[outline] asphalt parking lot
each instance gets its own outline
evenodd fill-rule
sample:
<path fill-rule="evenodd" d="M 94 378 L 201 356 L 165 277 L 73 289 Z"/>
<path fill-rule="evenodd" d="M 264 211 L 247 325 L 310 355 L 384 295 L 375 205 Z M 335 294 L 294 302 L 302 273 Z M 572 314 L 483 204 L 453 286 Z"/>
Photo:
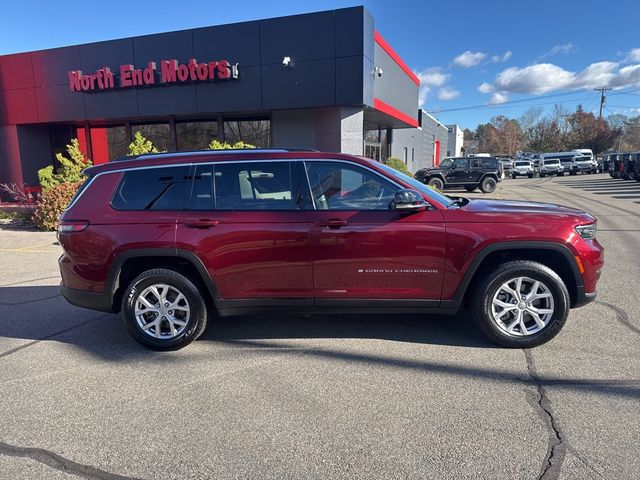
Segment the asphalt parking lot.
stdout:
<path fill-rule="evenodd" d="M 508 350 L 489 345 L 464 313 L 455 318 L 406 315 L 342 316 L 268 315 L 215 320 L 200 340 L 178 352 L 158 353 L 143 349 L 130 338 L 119 318 L 70 306 L 58 295 L 57 247 L 54 234 L 0 229 L 0 479 L 76 478 L 118 479 L 291 478 L 497 478 L 512 479 L 640 478 L 640 204 L 629 198 L 616 198 L 580 187 L 580 182 L 608 183 L 607 174 L 573 177 L 503 180 L 492 197 L 554 202 L 584 208 L 599 217 L 599 239 L 608 251 L 597 302 L 572 312 L 564 329 L 554 341 L 532 350 Z"/>

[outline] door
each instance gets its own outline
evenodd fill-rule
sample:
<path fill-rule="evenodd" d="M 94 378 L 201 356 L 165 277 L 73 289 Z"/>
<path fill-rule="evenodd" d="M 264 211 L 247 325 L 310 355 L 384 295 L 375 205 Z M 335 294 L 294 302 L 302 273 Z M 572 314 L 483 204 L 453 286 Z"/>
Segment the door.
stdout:
<path fill-rule="evenodd" d="M 242 162 L 230 162 L 196 166 L 187 210 L 179 215 L 177 229 L 177 247 L 196 253 L 203 262 L 214 282 L 221 297 L 226 300 L 245 299 L 278 299 L 307 298 L 311 304 L 313 293 L 312 263 L 309 257 L 310 234 L 308 222 L 302 209 L 299 178 L 291 163 L 286 161 Z"/>
<path fill-rule="evenodd" d="M 356 299 L 435 300 L 440 298 L 443 276 L 445 252 L 445 231 L 442 215 L 437 209 L 404 214 L 389 208 L 394 194 L 400 187 L 373 170 L 347 162 L 329 161 L 305 161 L 313 205 L 310 215 L 313 221 L 312 230 L 313 272 L 316 304 L 323 304 L 323 299 Z"/>
<path fill-rule="evenodd" d="M 454 162 L 447 179 L 449 184 L 463 184 L 468 182 L 469 174 L 469 159 L 465 158 L 456 158 Z"/>
<path fill-rule="evenodd" d="M 482 162 L 481 158 L 472 158 L 469 162 L 469 166 L 467 178 L 467 182 L 471 183 L 475 183 L 479 181 L 483 171 Z"/>

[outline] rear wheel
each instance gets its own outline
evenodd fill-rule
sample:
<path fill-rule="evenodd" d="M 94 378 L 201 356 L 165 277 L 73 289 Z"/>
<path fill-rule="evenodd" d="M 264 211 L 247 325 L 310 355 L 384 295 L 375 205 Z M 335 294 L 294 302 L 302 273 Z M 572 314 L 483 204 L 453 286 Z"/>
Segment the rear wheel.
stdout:
<path fill-rule="evenodd" d="M 557 335 L 565 323 L 569 312 L 570 301 L 567 289 L 561 278 L 552 270 L 544 265 L 530 261 L 512 261 L 501 265 L 494 271 L 485 277 L 476 290 L 472 302 L 473 314 L 483 332 L 493 341 L 503 346 L 517 348 L 528 348 L 540 345 L 550 340 Z"/>
<path fill-rule="evenodd" d="M 486 177 L 481 181 L 480 186 L 480 188 L 483 193 L 491 193 L 496 190 L 497 184 L 497 180 L 492 177 Z"/>
<path fill-rule="evenodd" d="M 438 190 L 443 190 L 444 188 L 444 183 L 441 178 L 435 177 L 433 177 L 428 180 L 427 184 L 432 187 Z"/>
<path fill-rule="evenodd" d="M 144 272 L 134 279 L 128 287 L 122 304 L 122 314 L 125 325 L 136 341 L 149 348 L 156 350 L 177 350 L 191 343 L 203 333 L 207 323 L 207 308 L 200 291 L 188 278 L 172 270 L 164 269 L 153 269 Z"/>

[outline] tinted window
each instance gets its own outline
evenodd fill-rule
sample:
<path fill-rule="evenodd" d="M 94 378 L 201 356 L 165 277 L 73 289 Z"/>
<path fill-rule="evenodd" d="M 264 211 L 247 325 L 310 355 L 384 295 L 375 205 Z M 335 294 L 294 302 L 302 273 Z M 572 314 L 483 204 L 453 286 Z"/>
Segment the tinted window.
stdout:
<path fill-rule="evenodd" d="M 481 159 L 482 164 L 483 168 L 490 169 L 497 169 L 498 167 L 498 161 L 495 159 Z"/>
<path fill-rule="evenodd" d="M 189 184 L 189 166 L 183 167 L 154 168 L 129 171 L 125 173 L 117 188 L 111 203 L 114 208 L 120 210 L 182 210 L 186 189 Z"/>
<path fill-rule="evenodd" d="M 306 162 L 307 173 L 316 210 L 388 210 L 398 187 L 378 175 L 363 168 L 339 162 Z"/>
<path fill-rule="evenodd" d="M 293 193 L 291 166 L 289 162 L 250 162 L 248 163 L 234 163 L 218 164 L 214 166 L 214 177 L 215 209 L 220 210 L 293 210 L 299 208 L 298 195 Z"/>
<path fill-rule="evenodd" d="M 194 179 L 190 196 L 189 207 L 190 210 L 214 210 L 213 187 L 213 169 L 212 165 L 198 165 L 195 170 L 194 175 Z"/>
<path fill-rule="evenodd" d="M 455 167 L 459 169 L 461 169 L 468 168 L 469 162 L 469 160 L 460 158 L 455 160 Z"/>
<path fill-rule="evenodd" d="M 481 168 L 482 164 L 481 160 L 479 159 L 472 159 L 470 163 L 471 163 L 471 168 Z"/>

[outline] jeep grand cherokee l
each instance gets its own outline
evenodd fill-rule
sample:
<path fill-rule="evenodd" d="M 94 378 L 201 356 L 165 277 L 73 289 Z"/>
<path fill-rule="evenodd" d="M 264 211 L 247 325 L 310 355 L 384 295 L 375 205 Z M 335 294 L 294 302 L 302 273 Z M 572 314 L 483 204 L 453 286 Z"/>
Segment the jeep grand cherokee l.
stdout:
<path fill-rule="evenodd" d="M 468 306 L 481 327 L 493 341 L 508 347 L 531 347 L 549 341 L 563 327 L 570 309 L 593 301 L 603 262 L 603 250 L 595 238 L 596 218 L 578 209 L 540 203 L 452 198 L 439 193 L 412 178 L 374 161 L 341 154 L 278 150 L 143 155 L 86 169 L 88 178 L 61 217 L 57 235 L 64 252 L 59 260 L 63 296 L 74 305 L 110 312 L 122 312 L 125 324 L 136 340 L 152 349 L 178 349 L 198 338 L 212 313 L 224 316 L 268 311 L 453 313 Z"/>

